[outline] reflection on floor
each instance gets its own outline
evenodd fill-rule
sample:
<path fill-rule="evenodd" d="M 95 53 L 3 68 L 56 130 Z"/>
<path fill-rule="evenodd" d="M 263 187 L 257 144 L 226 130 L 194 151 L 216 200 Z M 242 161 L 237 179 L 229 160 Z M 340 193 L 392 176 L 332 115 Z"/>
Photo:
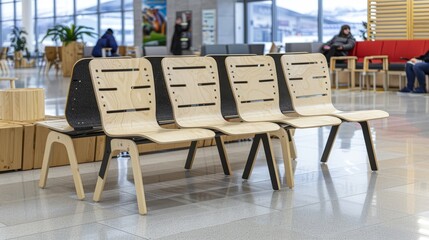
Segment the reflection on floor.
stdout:
<path fill-rule="evenodd" d="M 0 173 L 0 239 L 226 239 L 429 239 L 429 105 L 429 95 L 398 94 L 394 92 L 379 92 L 338 90 L 333 93 L 337 108 L 345 110 L 372 109 L 384 109 L 392 115 L 389 119 L 370 122 L 380 169 L 377 173 L 372 173 L 369 168 L 361 130 L 357 124 L 343 124 L 327 165 L 320 164 L 319 160 L 330 128 L 297 130 L 295 136 L 298 157 L 295 163 L 295 189 L 287 189 L 283 178 L 281 191 L 272 191 L 263 152 L 258 155 L 257 164 L 250 179 L 245 181 L 240 178 L 251 141 L 226 144 L 234 172 L 232 176 L 223 176 L 215 147 L 198 149 L 194 168 L 188 172 L 183 169 L 186 150 L 143 155 L 141 161 L 148 207 L 148 215 L 140 216 L 137 211 L 133 179 L 129 161 L 125 158 L 117 158 L 112 162 L 102 202 L 94 203 L 92 199 L 99 163 L 80 164 L 87 199 L 80 201 L 76 200 L 72 178 L 68 167 L 51 168 L 46 190 L 41 190 L 36 186 L 40 170 Z M 47 114 L 63 115 L 68 80 L 52 75 L 45 77 L 38 75 L 37 70 L 23 70 L 16 74 L 24 80 L 17 83 L 17 87 L 42 87 L 46 89 L 46 100 Z M 284 173 L 279 144 L 274 140 L 275 153 L 282 178 Z"/>

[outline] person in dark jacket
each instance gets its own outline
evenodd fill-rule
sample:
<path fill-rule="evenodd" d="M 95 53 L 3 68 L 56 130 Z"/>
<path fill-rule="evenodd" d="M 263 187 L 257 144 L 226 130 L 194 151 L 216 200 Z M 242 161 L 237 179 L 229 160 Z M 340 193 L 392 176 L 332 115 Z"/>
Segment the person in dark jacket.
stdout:
<path fill-rule="evenodd" d="M 182 19 L 181 17 L 177 17 L 175 23 L 174 32 L 171 43 L 170 52 L 174 55 L 182 55 L 182 45 L 181 41 L 182 35 L 183 32 L 188 31 L 190 24 L 190 22 L 189 21 L 186 28 L 183 28 L 182 25 Z"/>
<path fill-rule="evenodd" d="M 109 28 L 105 33 L 97 42 L 94 48 L 93 47 L 92 56 L 95 57 L 102 57 L 102 49 L 105 48 L 111 48 L 111 56 L 118 56 L 117 52 L 118 46 L 116 41 L 113 35 L 113 30 Z"/>
<path fill-rule="evenodd" d="M 420 56 L 413 58 L 410 59 L 406 64 L 406 70 L 407 86 L 400 90 L 399 92 L 408 93 L 408 92 L 417 93 L 426 93 L 426 88 L 425 75 L 429 73 L 429 51 L 424 54 Z M 418 88 L 414 88 L 414 84 L 416 77 L 419 84 Z"/>
<path fill-rule="evenodd" d="M 331 40 L 326 43 L 322 45 L 321 49 L 323 54 L 326 56 L 328 64 L 330 63 L 330 58 L 333 56 L 344 56 L 348 55 L 348 52 L 354 48 L 356 40 L 353 36 L 350 31 L 350 26 L 348 25 L 342 25 L 339 34 L 334 36 Z"/>

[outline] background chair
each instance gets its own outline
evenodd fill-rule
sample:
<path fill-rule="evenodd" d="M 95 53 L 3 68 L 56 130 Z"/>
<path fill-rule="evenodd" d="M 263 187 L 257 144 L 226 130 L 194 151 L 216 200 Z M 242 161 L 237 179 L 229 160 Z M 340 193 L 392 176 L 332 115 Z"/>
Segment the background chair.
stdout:
<path fill-rule="evenodd" d="M 355 111 L 344 112 L 336 109 L 332 103 L 331 94 L 331 85 L 328 68 L 325 56 L 317 53 L 318 54 L 285 55 L 281 57 L 282 65 L 286 78 L 285 78 L 295 111 L 300 115 L 307 116 L 328 115 L 337 117 L 346 122 L 357 122 L 361 125 L 371 168 L 374 171 L 378 170 L 377 162 L 368 121 L 372 120 L 385 118 L 389 116 L 387 112 L 379 110 Z M 327 144 L 323 153 L 321 161 L 326 163 L 327 161 L 340 125 L 332 127 Z"/>
<path fill-rule="evenodd" d="M 229 135 L 234 136 L 246 134 L 255 134 L 257 138 L 262 138 L 273 189 L 278 190 L 280 187 L 277 169 L 273 156 L 269 137 L 269 133 L 278 131 L 279 127 L 275 124 L 266 122 L 251 123 L 229 122 L 224 119 L 221 112 L 220 100 L 220 92 L 217 66 L 215 59 L 208 57 L 181 57 L 179 58 L 164 58 L 162 61 L 164 76 L 172 105 L 175 120 L 178 125 L 183 128 L 198 127 L 211 129 L 217 132 L 215 139 L 217 147 L 223 163 L 229 168 L 229 161 L 224 149 L 224 145 L 222 135 Z"/>

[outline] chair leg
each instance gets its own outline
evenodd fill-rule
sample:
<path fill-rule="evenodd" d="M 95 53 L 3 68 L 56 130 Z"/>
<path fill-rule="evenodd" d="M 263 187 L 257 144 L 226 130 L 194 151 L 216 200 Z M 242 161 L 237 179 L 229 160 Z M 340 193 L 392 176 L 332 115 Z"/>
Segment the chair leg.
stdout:
<path fill-rule="evenodd" d="M 137 201 L 139 212 L 142 215 L 147 213 L 147 209 L 146 204 L 141 169 L 139 158 L 139 154 L 137 146 L 134 141 L 125 139 L 112 139 L 111 143 L 112 151 L 113 152 L 116 150 L 124 150 L 129 152 L 131 160 L 135 186 L 136 191 Z"/>
<path fill-rule="evenodd" d="M 327 142 L 325 146 L 325 148 L 322 155 L 321 161 L 322 163 L 326 163 L 327 161 L 333 146 L 336 136 L 338 132 L 339 128 L 340 125 L 334 125 L 336 126 L 332 126 L 331 129 Z"/>
<path fill-rule="evenodd" d="M 249 178 L 253 168 L 256 156 L 256 154 L 258 151 L 260 144 L 261 136 L 262 135 L 258 134 L 254 137 L 253 141 L 249 154 L 244 170 L 242 177 L 243 179 L 247 179 Z"/>
<path fill-rule="evenodd" d="M 197 141 L 192 141 L 190 146 L 188 154 L 185 165 L 185 169 L 191 169 L 193 164 L 197 148 Z"/>
<path fill-rule="evenodd" d="M 109 168 L 110 163 L 110 159 L 111 161 L 113 155 L 113 151 L 111 149 L 111 141 L 112 139 L 110 137 L 106 136 L 105 149 L 102 162 L 100 167 L 99 174 L 97 181 L 96 186 L 93 197 L 93 201 L 97 202 L 101 200 L 102 195 L 107 177 L 107 173 Z"/>
<path fill-rule="evenodd" d="M 56 142 L 64 145 L 66 149 L 73 177 L 75 187 L 78 199 L 84 199 L 85 197 L 83 186 L 78 166 L 75 149 L 71 137 L 67 135 L 53 131 L 48 134 L 47 142 L 46 143 L 44 156 L 42 166 L 41 174 L 39 182 L 39 186 L 44 189 L 46 182 L 50 160 L 50 155 L 52 144 Z"/>
<path fill-rule="evenodd" d="M 360 73 L 359 76 L 359 87 L 361 91 L 363 87 L 363 77 L 364 79 L 363 73 Z"/>
<path fill-rule="evenodd" d="M 389 76 L 386 71 L 385 73 L 384 71 L 383 80 L 383 87 L 384 91 L 387 91 L 389 87 L 389 83 L 390 81 Z"/>
<path fill-rule="evenodd" d="M 293 160 L 297 158 L 297 154 L 296 147 L 294 139 L 295 131 L 295 129 L 288 129 L 287 133 L 288 133 L 290 149 L 290 155 L 292 160 Z"/>
<path fill-rule="evenodd" d="M 293 188 L 294 186 L 294 175 L 292 165 L 292 159 L 290 155 L 290 151 L 289 136 L 286 130 L 282 128 L 279 128 L 281 129 L 277 131 L 272 133 L 271 134 L 278 137 L 280 141 L 282 152 L 284 164 L 285 171 L 285 175 L 286 183 L 289 188 Z"/>
<path fill-rule="evenodd" d="M 359 122 L 360 126 L 361 125 L 364 138 L 367 151 L 371 168 L 372 171 L 376 171 L 378 170 L 378 166 L 376 157 L 372 140 L 370 130 L 369 125 L 367 121 Z"/>
<path fill-rule="evenodd" d="M 52 145 L 55 141 L 55 136 L 52 131 L 49 135 L 48 133 L 48 135 L 45 147 L 41 170 L 39 182 L 39 187 L 41 188 L 45 188 L 49 169 L 50 161 L 50 157 Z"/>
<path fill-rule="evenodd" d="M 338 90 L 339 88 L 339 72 L 334 70 L 335 78 L 336 89 Z"/>
<path fill-rule="evenodd" d="M 232 173 L 232 171 L 229 163 L 229 159 L 227 154 L 225 148 L 224 142 L 222 136 L 215 136 L 215 140 L 217 148 L 221 162 L 223 169 L 225 175 L 231 175 Z"/>
<path fill-rule="evenodd" d="M 277 165 L 274 156 L 272 148 L 270 139 L 269 134 L 262 134 L 262 136 L 261 136 L 264 148 L 266 159 L 269 171 L 273 189 L 275 190 L 279 190 L 280 188 L 280 182 L 278 174 Z"/>

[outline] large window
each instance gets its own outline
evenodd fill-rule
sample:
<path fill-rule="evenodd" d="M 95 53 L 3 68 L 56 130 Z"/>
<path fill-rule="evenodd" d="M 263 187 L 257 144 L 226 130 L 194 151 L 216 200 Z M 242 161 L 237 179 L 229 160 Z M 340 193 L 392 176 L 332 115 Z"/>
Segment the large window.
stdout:
<path fill-rule="evenodd" d="M 272 1 L 259 1 L 257 2 L 249 2 L 247 7 L 248 11 L 247 12 L 248 16 L 251 16 L 248 21 L 247 25 L 248 33 L 248 42 L 272 42 Z"/>
<path fill-rule="evenodd" d="M 332 38 L 334 35 L 339 33 L 342 24 L 349 24 L 351 28 L 351 32 L 357 40 L 363 40 L 362 36 L 362 32 L 364 29 L 362 22 L 367 22 L 367 0 L 360 0 L 350 1 L 345 4 L 344 5 L 344 1 L 338 0 L 323 0 L 323 16 L 324 20 L 323 25 L 323 42 L 325 42 Z"/>
<path fill-rule="evenodd" d="M 276 1 L 277 5 L 277 35 L 276 41 L 283 43 L 288 42 L 312 42 L 318 40 L 318 22 L 317 18 L 318 6 L 318 0 L 306 0 L 304 5 L 303 1 L 281 0 Z"/>
<path fill-rule="evenodd" d="M 22 4 L 21 5 L 21 0 L 1 0 L 0 3 L 0 27 L 1 31 L 0 34 L 1 46 L 5 46 L 8 47 L 10 46 L 10 35 L 9 35 L 14 25 L 19 27 L 22 25 L 20 21 L 22 16 L 21 10 Z"/>
<path fill-rule="evenodd" d="M 109 28 L 114 29 L 114 34 L 119 45 L 134 45 L 134 39 L 133 6 L 133 0 L 31 0 L 34 4 L 32 11 L 34 15 L 34 33 L 36 41 L 32 43 L 36 45 L 37 50 L 46 45 L 52 45 L 59 44 L 51 41 L 51 39 L 45 39 L 41 45 L 41 39 L 45 36 L 47 29 L 59 24 L 68 25 L 74 24 L 82 26 L 92 27 L 96 33 L 101 36 Z M 13 26 L 22 26 L 22 4 L 21 0 L 0 0 L 0 38 L 2 46 L 10 46 L 9 34 Z M 97 38 L 93 38 L 85 37 L 84 39 L 87 45 L 91 46 L 95 45 Z"/>
<path fill-rule="evenodd" d="M 245 18 L 241 15 L 239 10 L 236 10 L 236 18 L 248 19 L 245 25 L 245 31 L 236 29 L 236 34 L 243 32 L 248 43 L 259 42 L 269 42 L 273 41 L 282 45 L 286 42 L 310 42 L 327 41 L 339 32 L 341 25 L 346 24 L 351 25 L 351 30 L 356 39 L 361 40 L 361 33 L 364 29 L 362 22 L 366 22 L 367 16 L 367 0 L 346 1 L 336 0 L 307 0 L 303 1 L 289 0 L 248 0 L 246 1 L 240 1 L 240 4 L 236 4 L 236 7 L 240 7 L 243 2 L 247 2 L 244 8 L 247 9 Z M 319 15 L 319 4 L 322 4 L 322 15 Z M 241 41 L 241 38 L 236 36 L 237 43 Z M 240 19 L 236 19 L 236 23 L 240 23 Z M 274 3 L 275 7 L 271 7 Z"/>

